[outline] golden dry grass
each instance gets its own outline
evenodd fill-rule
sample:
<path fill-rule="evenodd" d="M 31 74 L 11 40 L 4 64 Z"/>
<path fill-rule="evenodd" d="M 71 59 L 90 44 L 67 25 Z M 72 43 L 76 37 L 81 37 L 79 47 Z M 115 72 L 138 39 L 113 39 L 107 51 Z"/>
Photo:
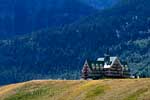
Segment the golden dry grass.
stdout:
<path fill-rule="evenodd" d="M 2 87 L 0 87 L 0 100 L 150 100 L 150 79 L 114 79 L 116 80 L 110 79 L 106 79 L 104 80 L 95 80 L 83 81 L 85 80 L 77 81 L 68 81 L 58 80 L 60 81 L 54 80 L 49 81 L 47 80 L 41 80 L 33 81 L 22 83 L 10 85 Z"/>

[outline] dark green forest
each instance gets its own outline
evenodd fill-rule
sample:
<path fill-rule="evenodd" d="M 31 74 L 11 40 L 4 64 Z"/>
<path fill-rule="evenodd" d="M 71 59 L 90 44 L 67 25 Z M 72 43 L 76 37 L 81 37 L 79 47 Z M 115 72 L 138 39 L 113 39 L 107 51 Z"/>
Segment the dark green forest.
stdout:
<path fill-rule="evenodd" d="M 14 36 L 15 35 L 20 35 L 28 33 L 46 28 L 53 27 L 58 27 L 58 26 L 62 27 L 67 24 L 69 24 L 84 17 L 95 13 L 102 9 L 112 7 L 110 6 L 114 5 L 113 0 L 103 0 L 99 1 L 95 0 L 70 0 L 0 0 L 0 33 L 1 37 L 0 38 L 5 37 L 5 38 Z M 97 7 L 99 8 L 95 8 L 95 6 Z M 117 1 L 119 0 L 115 0 Z"/>
<path fill-rule="evenodd" d="M 83 17 L 71 23 L 61 26 L 45 28 L 37 31 L 19 36 L 12 37 L 11 39 L 0 39 L 0 84 L 6 84 L 19 82 L 34 79 L 80 79 L 80 75 L 83 63 L 87 59 L 95 59 L 102 56 L 106 52 L 106 48 L 110 48 L 110 54 L 113 56 L 119 56 L 123 60 L 127 60 L 133 74 L 138 71 L 142 70 L 142 76 L 150 76 L 149 68 L 150 66 L 150 12 L 150 0 L 122 0 L 114 6 L 97 12 L 97 10 L 93 13 L 88 15 L 90 16 Z"/>

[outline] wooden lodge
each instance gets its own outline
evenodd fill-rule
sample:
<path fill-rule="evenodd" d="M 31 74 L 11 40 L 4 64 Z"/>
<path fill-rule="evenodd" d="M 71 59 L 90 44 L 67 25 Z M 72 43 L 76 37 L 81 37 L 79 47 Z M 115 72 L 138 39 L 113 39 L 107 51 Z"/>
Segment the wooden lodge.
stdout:
<path fill-rule="evenodd" d="M 118 57 L 111 57 L 107 54 L 102 58 L 98 58 L 96 61 L 86 60 L 83 66 L 82 73 L 82 78 L 85 79 L 94 79 L 109 78 L 129 78 L 130 76 L 130 70 L 128 66 L 127 62 L 125 62 L 121 61 Z"/>

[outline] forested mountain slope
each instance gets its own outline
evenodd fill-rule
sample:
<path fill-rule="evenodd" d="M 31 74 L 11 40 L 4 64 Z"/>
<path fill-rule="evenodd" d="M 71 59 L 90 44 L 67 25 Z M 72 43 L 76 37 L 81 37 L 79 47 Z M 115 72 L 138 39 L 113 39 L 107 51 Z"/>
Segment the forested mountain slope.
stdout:
<path fill-rule="evenodd" d="M 23 34 L 30 32 L 39 30 L 45 28 L 50 27 L 63 26 L 63 25 L 71 23 L 81 18 L 97 12 L 99 11 L 95 8 L 91 6 L 91 4 L 95 4 L 98 1 L 94 1 L 89 4 L 90 3 L 86 3 L 90 0 L 86 0 L 86 2 L 81 2 L 84 0 L 1 0 L 0 3 L 0 35 L 2 39 L 2 35 L 3 36 L 7 37 L 11 35 L 11 36 Z M 102 6 L 104 8 L 111 7 L 110 0 L 101 1 L 101 0 L 98 2 L 101 3 L 96 5 L 100 7 Z M 108 4 L 107 2 L 109 2 L 109 6 Z"/>
<path fill-rule="evenodd" d="M 13 35 L 18 34 L 22 34 L 49 27 L 54 26 L 59 26 L 70 23 L 80 18 L 80 17 L 88 15 L 93 13 L 97 11 L 96 10 L 89 6 L 80 2 L 77 0 L 2 0 L 0 3 L 1 10 L 0 11 L 0 33 L 5 35 L 7 36 L 13 34 Z"/>
<path fill-rule="evenodd" d="M 103 9 L 112 7 L 120 1 L 121 0 L 80 0 L 80 1 L 85 3 L 88 4 L 88 5 L 93 7 L 94 8 L 99 9 Z"/>
<path fill-rule="evenodd" d="M 63 27 L 57 28 L 51 28 L 43 30 L 29 34 L 9 40 L 0 40 L 0 58 L 2 58 L 0 62 L 0 84 L 6 84 L 14 82 L 18 82 L 32 79 L 43 78 L 51 78 L 80 79 L 80 72 L 85 59 L 95 59 L 100 56 L 102 56 L 106 49 L 106 48 L 110 48 L 110 51 L 113 56 L 118 56 L 128 61 L 133 73 L 142 67 L 146 67 L 150 66 L 150 20 L 150 0 L 123 0 L 118 6 L 108 9 L 96 14 L 80 20 L 72 24 Z M 150 74 L 145 71 L 144 76 Z"/>

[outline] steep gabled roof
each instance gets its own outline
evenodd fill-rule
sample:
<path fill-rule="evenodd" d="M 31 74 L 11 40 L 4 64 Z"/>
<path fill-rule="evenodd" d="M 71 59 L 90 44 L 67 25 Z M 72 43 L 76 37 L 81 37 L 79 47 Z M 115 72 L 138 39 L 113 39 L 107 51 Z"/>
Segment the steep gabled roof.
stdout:
<path fill-rule="evenodd" d="M 95 67 L 99 67 L 99 68 L 104 66 L 104 61 L 97 61 L 87 60 L 88 66 L 89 64 L 90 69 L 93 69 L 93 65 Z"/>
<path fill-rule="evenodd" d="M 110 57 L 110 61 L 106 63 L 104 59 L 106 58 L 99 58 L 95 61 L 89 60 L 87 60 L 88 66 L 89 64 L 90 69 L 93 69 L 93 67 L 100 67 L 107 68 L 111 68 L 111 67 L 117 59 L 119 60 L 120 64 L 124 66 L 127 65 L 127 62 L 123 61 L 121 61 L 117 58 L 119 57 L 114 56 L 116 57 Z"/>
<path fill-rule="evenodd" d="M 104 68 L 111 68 L 111 67 L 117 59 L 117 57 L 110 57 L 110 62 L 109 63 L 105 63 Z"/>
<path fill-rule="evenodd" d="M 104 58 L 98 58 L 97 61 L 104 61 Z"/>
<path fill-rule="evenodd" d="M 118 57 L 110 57 L 110 63 L 107 65 L 111 65 L 117 58 Z M 103 61 L 104 63 L 104 58 L 98 58 L 97 61 Z"/>

